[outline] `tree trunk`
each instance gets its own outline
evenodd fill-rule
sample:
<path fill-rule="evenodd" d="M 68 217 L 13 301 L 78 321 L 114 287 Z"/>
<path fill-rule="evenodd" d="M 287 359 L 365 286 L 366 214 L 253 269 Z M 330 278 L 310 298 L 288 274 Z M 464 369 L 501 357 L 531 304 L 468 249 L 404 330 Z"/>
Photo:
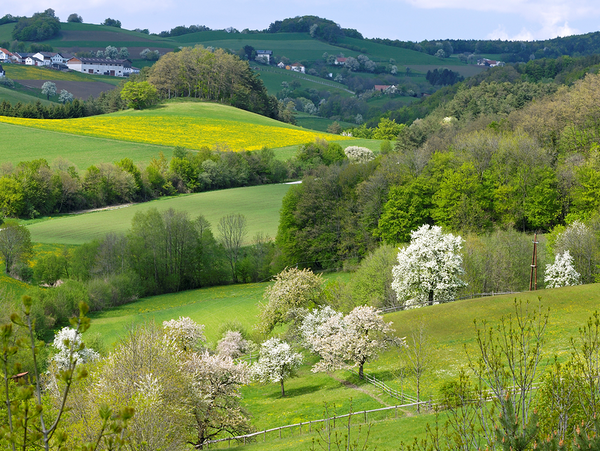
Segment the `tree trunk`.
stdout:
<path fill-rule="evenodd" d="M 364 364 L 361 363 L 359 366 L 359 379 L 363 380 L 364 378 L 364 372 L 363 370 Z"/>
<path fill-rule="evenodd" d="M 429 305 L 433 305 L 434 299 L 434 291 L 430 289 L 428 299 L 428 303 Z"/>
<path fill-rule="evenodd" d="M 280 382 L 281 388 L 282 397 L 285 397 L 284 382 L 282 378 Z"/>

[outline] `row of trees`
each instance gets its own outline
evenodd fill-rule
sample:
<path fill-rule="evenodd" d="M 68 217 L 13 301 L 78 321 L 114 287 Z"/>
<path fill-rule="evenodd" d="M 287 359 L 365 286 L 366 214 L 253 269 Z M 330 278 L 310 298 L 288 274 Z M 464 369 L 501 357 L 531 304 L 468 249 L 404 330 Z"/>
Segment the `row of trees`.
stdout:
<path fill-rule="evenodd" d="M 211 150 L 206 148 L 198 152 L 191 152 L 181 148 L 176 148 L 170 161 L 161 153 L 158 158 L 153 158 L 147 166 L 136 165 L 131 159 L 125 158 L 115 163 L 102 163 L 91 166 L 81 174 L 73 164 L 61 158 L 50 164 L 44 159 L 22 162 L 14 167 L 8 166 L 4 167 L 0 181 L 0 214 L 11 217 L 33 217 L 135 201 L 145 201 L 161 196 L 242 186 L 248 186 L 282 182 L 291 174 L 296 174 L 300 168 L 294 163 L 287 166 L 275 158 L 273 151 L 268 149 L 250 152 L 236 152 L 225 150 Z"/>

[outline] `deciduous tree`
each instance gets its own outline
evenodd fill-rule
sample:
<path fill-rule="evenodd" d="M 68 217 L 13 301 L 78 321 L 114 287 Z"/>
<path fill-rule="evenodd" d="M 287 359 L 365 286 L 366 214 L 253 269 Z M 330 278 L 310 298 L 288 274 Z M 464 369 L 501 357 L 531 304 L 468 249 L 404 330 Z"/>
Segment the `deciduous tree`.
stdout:
<path fill-rule="evenodd" d="M 280 382 L 282 397 L 285 396 L 284 381 L 290 377 L 294 377 L 298 368 L 302 362 L 302 355 L 293 351 L 289 344 L 277 338 L 272 338 L 261 344 L 259 360 L 252 367 L 253 373 L 255 378 L 262 382 Z"/>
<path fill-rule="evenodd" d="M 462 257 L 460 253 L 463 241 L 461 237 L 442 233 L 441 227 L 424 225 L 411 233 L 411 241 L 408 246 L 399 250 L 398 257 L 398 265 L 394 266 L 392 288 L 396 291 L 399 301 L 404 302 L 406 307 L 415 307 L 453 300 L 456 296 L 457 289 L 466 285 L 460 277 L 463 273 L 462 264 Z"/>

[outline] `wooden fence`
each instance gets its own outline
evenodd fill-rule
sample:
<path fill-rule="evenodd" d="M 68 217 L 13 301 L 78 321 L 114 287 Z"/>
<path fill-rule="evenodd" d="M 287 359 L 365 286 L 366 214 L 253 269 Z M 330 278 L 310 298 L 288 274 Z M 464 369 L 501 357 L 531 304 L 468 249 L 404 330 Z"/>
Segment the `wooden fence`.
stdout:
<path fill-rule="evenodd" d="M 263 441 L 266 441 L 266 434 L 276 432 L 282 439 L 282 430 L 289 429 L 298 428 L 300 435 L 303 427 L 307 428 L 309 433 L 312 432 L 313 426 L 324 423 L 329 427 L 336 428 L 336 420 L 347 418 L 351 421 L 352 417 L 358 417 L 364 419 L 364 423 L 368 422 L 369 414 L 377 412 L 388 411 L 393 409 L 395 414 L 395 418 L 398 418 L 398 409 L 414 407 L 418 405 L 426 405 L 430 402 L 424 402 L 416 403 L 397 405 L 376 409 L 353 412 L 347 414 L 337 415 L 332 417 L 292 424 L 264 430 L 249 434 L 207 441 L 202 445 L 208 445 L 227 442 L 229 447 L 231 446 L 231 440 L 245 444 L 251 441 L 255 438 L 263 437 Z"/>
<path fill-rule="evenodd" d="M 387 385 L 382 381 L 374 377 L 364 373 L 364 377 L 367 382 L 377 387 L 390 396 L 398 400 L 402 403 L 406 400 L 412 403 L 419 403 L 416 398 L 405 393 L 392 388 Z M 357 371 L 351 368 L 350 371 L 357 375 L 359 375 Z"/>

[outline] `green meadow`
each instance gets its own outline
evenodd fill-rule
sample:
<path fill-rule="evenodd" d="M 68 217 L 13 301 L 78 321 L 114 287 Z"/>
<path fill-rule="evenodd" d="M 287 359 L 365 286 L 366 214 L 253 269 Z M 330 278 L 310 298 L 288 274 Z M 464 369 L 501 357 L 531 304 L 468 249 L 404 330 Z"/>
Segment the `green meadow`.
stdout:
<path fill-rule="evenodd" d="M 123 233 L 128 231 L 131 225 L 131 221 L 136 212 L 144 212 L 151 208 L 162 211 L 172 208 L 176 210 L 188 212 L 192 218 L 202 214 L 212 225 L 215 234 L 216 226 L 220 218 L 230 213 L 240 213 L 246 216 L 248 225 L 247 243 L 251 242 L 256 233 L 261 232 L 274 238 L 277 231 L 281 201 L 291 185 L 279 184 L 249 187 L 207 192 L 160 199 L 140 204 L 111 207 L 105 210 L 57 217 L 51 217 L 32 221 L 28 223 L 32 241 L 42 243 L 65 244 L 81 244 L 103 236 L 108 232 Z"/>
<path fill-rule="evenodd" d="M 0 86 L 0 100 L 3 101 L 5 100 L 9 102 L 14 105 L 18 102 L 25 104 L 26 103 L 34 103 L 39 100 L 45 105 L 51 105 L 54 103 L 45 99 L 46 98 L 41 99 L 33 95 L 27 94 L 24 90 L 10 89 Z"/>
<path fill-rule="evenodd" d="M 289 82 L 296 81 L 301 83 L 301 89 L 315 89 L 318 91 L 329 91 L 333 94 L 339 94 L 345 96 L 352 96 L 344 85 L 331 81 L 326 80 L 306 74 L 302 74 L 289 70 L 269 67 L 267 70 L 262 66 L 258 66 L 258 72 L 270 95 L 274 95 L 283 88 L 281 82 Z"/>
<path fill-rule="evenodd" d="M 135 143 L 110 139 L 76 135 L 4 123 L 0 123 L 0 132 L 5 143 L 0 154 L 0 164 L 7 163 L 17 164 L 22 161 L 43 158 L 50 163 L 59 157 L 67 159 L 82 171 L 94 164 L 114 162 L 126 157 L 131 158 L 135 163 L 147 164 L 162 151 L 168 159 L 172 156 L 172 148 L 168 147 L 142 143 Z"/>

